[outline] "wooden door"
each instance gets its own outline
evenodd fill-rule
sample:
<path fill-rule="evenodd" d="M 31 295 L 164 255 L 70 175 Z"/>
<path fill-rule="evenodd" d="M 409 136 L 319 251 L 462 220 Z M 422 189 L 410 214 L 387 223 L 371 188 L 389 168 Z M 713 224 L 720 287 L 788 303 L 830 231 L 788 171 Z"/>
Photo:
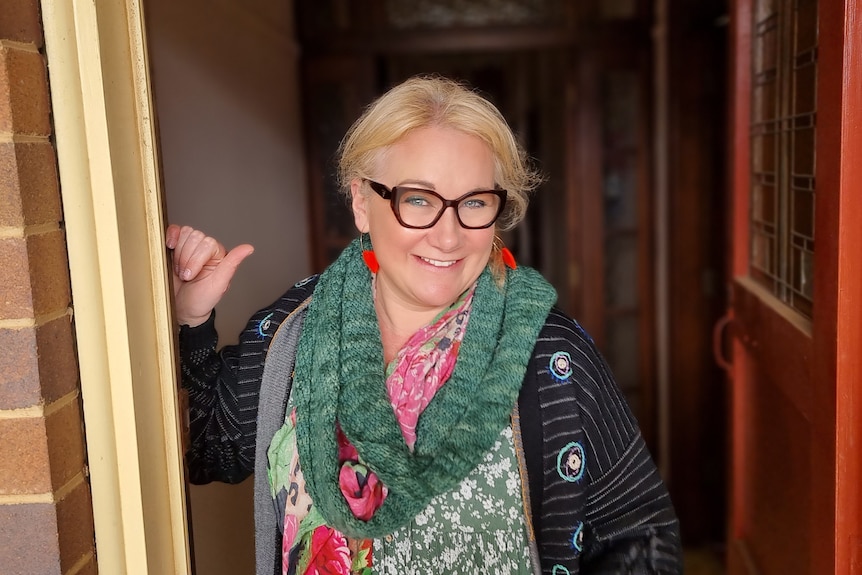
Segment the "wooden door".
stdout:
<path fill-rule="evenodd" d="M 732 194 L 732 239 L 730 330 L 732 334 L 732 364 L 728 366 L 732 411 L 728 571 L 732 574 L 798 574 L 857 573 L 862 569 L 859 486 L 860 430 L 859 400 L 862 306 L 862 226 L 859 222 L 862 188 L 860 117 L 862 110 L 860 1 L 828 0 L 738 0 L 733 3 L 732 31 L 733 53 L 731 128 Z"/>

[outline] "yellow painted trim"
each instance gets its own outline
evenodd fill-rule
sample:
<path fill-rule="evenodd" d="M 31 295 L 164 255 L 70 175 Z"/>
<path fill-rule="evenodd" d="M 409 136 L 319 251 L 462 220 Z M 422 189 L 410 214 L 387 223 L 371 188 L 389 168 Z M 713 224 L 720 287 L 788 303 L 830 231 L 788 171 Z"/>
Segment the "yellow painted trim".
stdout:
<path fill-rule="evenodd" d="M 101 574 L 190 574 L 184 484 L 179 439 L 180 422 L 175 392 L 176 370 L 163 237 L 163 222 L 141 0 L 41 0 L 70 268 L 96 534 L 98 567 Z"/>

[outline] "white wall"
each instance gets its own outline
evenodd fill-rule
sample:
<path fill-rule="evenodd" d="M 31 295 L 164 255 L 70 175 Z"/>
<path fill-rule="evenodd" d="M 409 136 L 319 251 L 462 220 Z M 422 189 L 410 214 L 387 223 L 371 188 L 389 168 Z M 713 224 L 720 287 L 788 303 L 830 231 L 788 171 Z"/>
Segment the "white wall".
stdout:
<path fill-rule="evenodd" d="M 168 222 L 193 225 L 220 239 L 228 247 L 245 242 L 254 244 L 256 252 L 243 263 L 217 313 L 217 324 L 224 343 L 233 343 L 249 315 L 272 301 L 292 284 L 310 273 L 305 177 L 299 106 L 298 52 L 293 33 L 292 2 L 288 0 L 146 0 L 146 13 Z M 237 486 L 216 484 L 190 487 L 197 575 L 232 575 L 254 573 L 252 483 L 250 479 Z"/>

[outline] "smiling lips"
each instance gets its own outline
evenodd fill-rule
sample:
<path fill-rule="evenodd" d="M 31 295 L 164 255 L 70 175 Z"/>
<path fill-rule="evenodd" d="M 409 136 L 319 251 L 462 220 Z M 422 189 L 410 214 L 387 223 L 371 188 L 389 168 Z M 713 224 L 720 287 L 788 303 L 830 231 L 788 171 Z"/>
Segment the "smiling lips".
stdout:
<path fill-rule="evenodd" d="M 421 260 L 430 264 L 436 267 L 443 268 L 450 267 L 455 264 L 459 260 L 445 261 L 441 261 L 423 257 L 419 256 Z"/>

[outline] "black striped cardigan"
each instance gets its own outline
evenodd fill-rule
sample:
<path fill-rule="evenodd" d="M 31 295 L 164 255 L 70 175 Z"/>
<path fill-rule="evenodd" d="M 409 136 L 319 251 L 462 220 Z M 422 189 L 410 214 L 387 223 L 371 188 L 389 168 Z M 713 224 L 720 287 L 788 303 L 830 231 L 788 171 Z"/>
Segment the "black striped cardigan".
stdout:
<path fill-rule="evenodd" d="M 606 364 L 586 332 L 573 320 L 554 308 L 541 331 L 517 402 L 530 496 L 530 521 L 535 531 L 543 575 L 602 574 L 673 574 L 682 572 L 681 547 L 677 520 L 665 486 L 648 452 L 639 429 Z M 183 386 L 189 393 L 190 446 L 187 453 L 190 481 L 197 484 L 219 481 L 236 484 L 254 472 L 259 393 L 267 350 L 278 325 L 312 294 L 317 277 L 313 276 L 296 285 L 270 306 L 253 315 L 236 345 L 218 349 L 213 316 L 202 326 L 180 329 L 180 355 Z"/>

